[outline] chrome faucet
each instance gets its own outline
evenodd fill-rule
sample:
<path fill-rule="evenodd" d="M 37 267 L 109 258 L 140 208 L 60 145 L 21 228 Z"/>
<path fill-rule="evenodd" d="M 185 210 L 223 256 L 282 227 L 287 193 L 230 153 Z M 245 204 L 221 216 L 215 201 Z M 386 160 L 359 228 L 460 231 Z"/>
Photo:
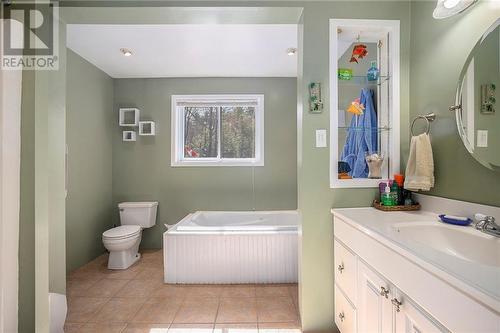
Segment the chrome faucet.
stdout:
<path fill-rule="evenodd" d="M 475 227 L 476 229 L 488 234 L 498 237 L 500 237 L 500 225 L 496 224 L 495 219 L 493 216 L 485 216 L 487 215 L 477 213 L 474 217 L 475 217 L 476 221 Z"/>

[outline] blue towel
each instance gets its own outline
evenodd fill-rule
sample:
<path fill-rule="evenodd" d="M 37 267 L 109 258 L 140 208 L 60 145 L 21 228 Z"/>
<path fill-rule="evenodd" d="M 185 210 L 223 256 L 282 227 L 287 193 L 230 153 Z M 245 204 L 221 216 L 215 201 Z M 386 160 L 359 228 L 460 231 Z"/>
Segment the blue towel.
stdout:
<path fill-rule="evenodd" d="M 360 101 L 365 107 L 364 114 L 353 116 L 349 127 L 345 144 L 340 159 L 349 164 L 351 170 L 349 174 L 354 178 L 367 178 L 369 173 L 368 166 L 365 159 L 365 152 L 373 153 L 378 151 L 378 144 L 377 117 L 373 100 L 374 92 L 365 88 L 361 90 Z"/>

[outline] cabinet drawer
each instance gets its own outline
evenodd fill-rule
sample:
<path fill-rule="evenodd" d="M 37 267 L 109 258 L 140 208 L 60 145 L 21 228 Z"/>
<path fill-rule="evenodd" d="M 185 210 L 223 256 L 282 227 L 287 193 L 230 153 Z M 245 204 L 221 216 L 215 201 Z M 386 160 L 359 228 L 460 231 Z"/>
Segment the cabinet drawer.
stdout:
<path fill-rule="evenodd" d="M 340 289 L 335 285 L 335 323 L 339 329 L 340 333 L 356 333 L 356 311 L 351 303 L 347 299 Z"/>
<path fill-rule="evenodd" d="M 337 284 L 347 296 L 352 303 L 355 299 L 356 277 L 356 258 L 353 253 L 348 250 L 342 243 L 335 239 L 334 242 L 334 254 L 335 276 L 335 281 Z"/>

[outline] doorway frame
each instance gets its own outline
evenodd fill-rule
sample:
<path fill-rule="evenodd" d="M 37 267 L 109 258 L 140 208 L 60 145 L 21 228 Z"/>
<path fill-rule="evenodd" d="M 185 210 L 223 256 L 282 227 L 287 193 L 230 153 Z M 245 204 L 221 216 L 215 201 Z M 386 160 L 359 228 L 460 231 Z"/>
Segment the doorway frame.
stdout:
<path fill-rule="evenodd" d="M 0 116 L 0 332 L 18 332 L 18 295 L 19 273 L 19 229 L 20 207 L 20 178 L 21 146 L 21 109 L 22 87 L 22 70 L 0 70 Z M 0 24 L 4 25 L 4 20 L 0 20 Z M 13 20 L 10 24 L 17 24 Z"/>

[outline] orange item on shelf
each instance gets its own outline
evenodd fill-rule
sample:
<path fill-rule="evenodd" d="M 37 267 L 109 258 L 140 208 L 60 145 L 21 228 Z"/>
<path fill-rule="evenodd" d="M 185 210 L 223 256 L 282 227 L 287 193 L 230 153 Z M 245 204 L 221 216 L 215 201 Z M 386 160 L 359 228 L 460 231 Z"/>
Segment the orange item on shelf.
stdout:
<path fill-rule="evenodd" d="M 353 178 L 349 175 L 347 174 L 349 173 L 339 173 L 338 175 L 338 179 L 351 179 Z"/>
<path fill-rule="evenodd" d="M 398 185 L 398 186 L 402 187 L 404 183 L 404 176 L 401 174 L 395 174 L 394 177 L 394 179 Z"/>

